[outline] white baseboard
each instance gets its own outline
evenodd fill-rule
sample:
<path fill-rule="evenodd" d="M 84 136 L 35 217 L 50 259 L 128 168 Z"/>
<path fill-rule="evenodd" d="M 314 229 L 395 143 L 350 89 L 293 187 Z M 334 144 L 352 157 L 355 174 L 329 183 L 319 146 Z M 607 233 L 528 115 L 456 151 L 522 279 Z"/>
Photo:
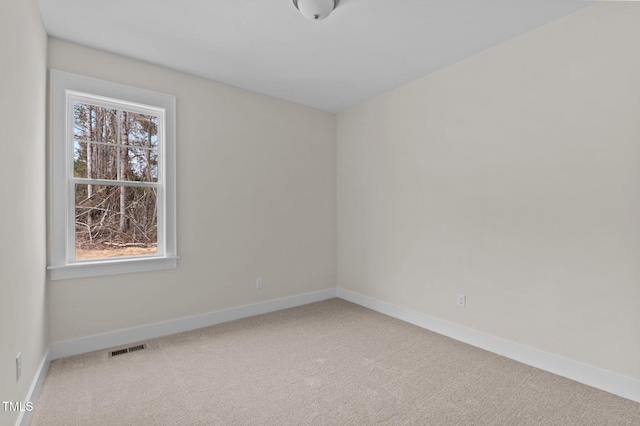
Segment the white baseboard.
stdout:
<path fill-rule="evenodd" d="M 337 297 L 418 326 L 486 350 L 543 370 L 640 403 L 640 381 L 587 365 L 487 334 L 382 301 L 347 290 L 338 287 Z"/>
<path fill-rule="evenodd" d="M 55 359 L 104 349 L 177 333 L 262 314 L 312 303 L 336 297 L 336 287 L 325 290 L 288 297 L 199 315 L 122 330 L 70 340 L 51 343 L 50 347 L 51 359 Z"/>
<path fill-rule="evenodd" d="M 35 407 L 44 383 L 49 367 L 51 361 L 50 356 L 50 350 L 47 351 L 42 359 L 27 395 L 25 402 L 31 401 L 35 409 Z M 33 411 L 21 411 L 15 423 L 16 426 L 28 426 L 31 421 Z"/>

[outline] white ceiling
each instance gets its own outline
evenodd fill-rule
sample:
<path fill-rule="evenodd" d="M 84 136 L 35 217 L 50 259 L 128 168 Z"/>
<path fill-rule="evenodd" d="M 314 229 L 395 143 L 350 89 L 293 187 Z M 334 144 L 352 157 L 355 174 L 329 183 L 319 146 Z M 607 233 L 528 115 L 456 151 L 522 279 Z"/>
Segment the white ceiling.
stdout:
<path fill-rule="evenodd" d="M 199 76 L 332 112 L 337 112 L 578 10 L 593 3 L 580 0 L 341 0 L 338 7 L 327 19 L 317 22 L 306 20 L 295 8 L 290 0 L 38 0 L 47 31 L 51 36 L 190 73 Z"/>

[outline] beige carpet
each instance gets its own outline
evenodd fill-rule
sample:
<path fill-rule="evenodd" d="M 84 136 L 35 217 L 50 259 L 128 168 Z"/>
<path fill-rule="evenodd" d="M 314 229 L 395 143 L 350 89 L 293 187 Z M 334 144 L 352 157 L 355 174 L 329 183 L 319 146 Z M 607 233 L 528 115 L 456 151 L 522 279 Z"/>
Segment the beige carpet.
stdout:
<path fill-rule="evenodd" d="M 373 424 L 396 425 L 640 425 L 640 404 L 609 394 L 470 346 L 338 299 L 322 302 L 148 341 L 148 349 L 110 358 L 106 350 L 53 361 L 34 413 L 32 425 L 365 425 Z"/>

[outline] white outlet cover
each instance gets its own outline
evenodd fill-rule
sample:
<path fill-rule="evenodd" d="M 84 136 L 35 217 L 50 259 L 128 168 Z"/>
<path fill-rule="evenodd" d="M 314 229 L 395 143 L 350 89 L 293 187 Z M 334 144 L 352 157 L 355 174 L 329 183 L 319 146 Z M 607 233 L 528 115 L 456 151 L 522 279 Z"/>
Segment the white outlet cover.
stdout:
<path fill-rule="evenodd" d="M 464 294 L 457 294 L 457 299 L 456 303 L 458 307 L 466 307 L 466 295 Z"/>
<path fill-rule="evenodd" d="M 19 380 L 21 375 L 21 353 L 18 353 L 16 357 L 16 380 Z"/>

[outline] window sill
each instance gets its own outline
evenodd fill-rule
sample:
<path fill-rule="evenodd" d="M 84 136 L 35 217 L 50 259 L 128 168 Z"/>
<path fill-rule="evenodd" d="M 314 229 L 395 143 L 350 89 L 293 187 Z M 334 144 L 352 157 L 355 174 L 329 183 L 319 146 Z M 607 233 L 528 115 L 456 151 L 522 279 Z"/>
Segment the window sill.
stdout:
<path fill-rule="evenodd" d="M 49 266 L 51 280 L 57 280 L 119 274 L 139 272 L 143 272 L 177 268 L 177 257 L 151 257 L 147 258 L 135 258 L 82 262 L 56 266 Z"/>

